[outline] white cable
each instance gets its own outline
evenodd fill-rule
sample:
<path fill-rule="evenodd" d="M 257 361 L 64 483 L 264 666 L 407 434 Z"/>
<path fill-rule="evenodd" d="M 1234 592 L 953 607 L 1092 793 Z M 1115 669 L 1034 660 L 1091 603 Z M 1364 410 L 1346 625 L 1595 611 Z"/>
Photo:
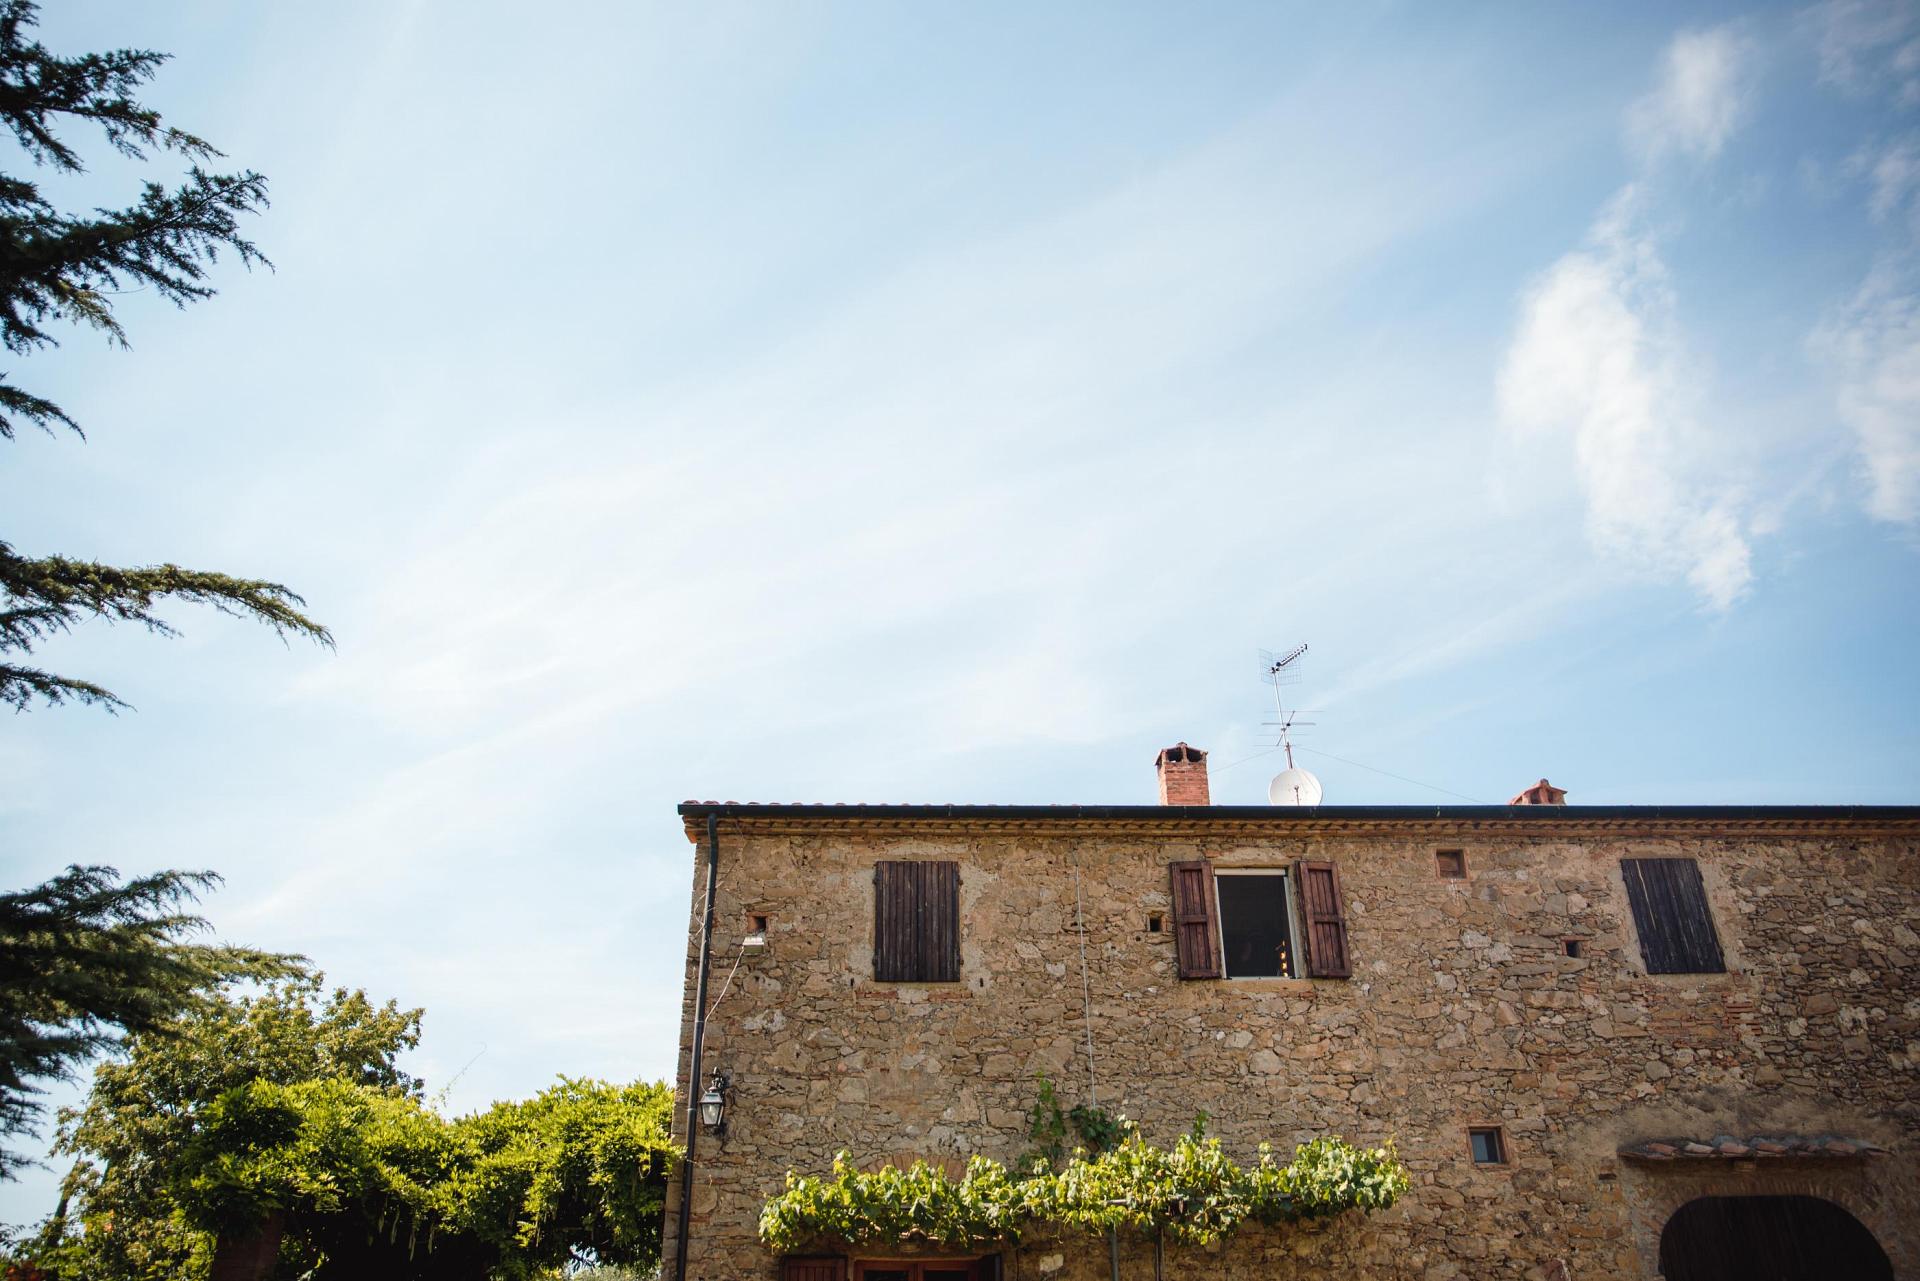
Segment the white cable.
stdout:
<path fill-rule="evenodd" d="M 1086 938 L 1087 933 L 1082 904 L 1080 857 L 1077 847 L 1074 852 L 1076 926 L 1078 931 L 1083 982 L 1083 1009 L 1085 1020 L 1089 1082 L 1089 1107 L 1098 1108 L 1094 1053 L 1093 1022 L 1091 1014 L 1090 987 Z"/>

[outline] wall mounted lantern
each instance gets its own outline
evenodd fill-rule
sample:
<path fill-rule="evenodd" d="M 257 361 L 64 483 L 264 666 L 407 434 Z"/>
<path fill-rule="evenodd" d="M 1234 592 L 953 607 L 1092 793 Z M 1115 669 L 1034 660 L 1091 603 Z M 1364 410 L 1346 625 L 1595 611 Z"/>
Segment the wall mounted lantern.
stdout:
<path fill-rule="evenodd" d="M 706 1087 L 698 1102 L 698 1108 L 702 1124 L 711 1132 L 717 1135 L 724 1135 L 727 1097 L 731 1089 L 731 1080 L 729 1074 L 716 1069 L 709 1079 Z"/>

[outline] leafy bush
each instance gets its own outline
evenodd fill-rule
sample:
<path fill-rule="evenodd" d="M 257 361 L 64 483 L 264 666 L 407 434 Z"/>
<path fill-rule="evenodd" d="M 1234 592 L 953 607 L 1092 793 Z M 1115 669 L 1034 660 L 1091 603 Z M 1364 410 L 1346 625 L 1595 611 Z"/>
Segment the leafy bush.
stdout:
<path fill-rule="evenodd" d="M 672 1091 L 665 1085 L 563 1079 L 530 1100 L 499 1103 L 476 1115 L 448 1118 L 421 1102 L 418 1082 L 397 1068 L 398 1055 L 417 1041 L 420 1012 L 376 1005 L 359 992 L 324 993 L 319 975 L 306 975 L 249 993 L 226 990 L 156 1034 L 134 1037 L 124 1061 L 102 1064 L 84 1107 L 64 1113 L 60 1150 L 78 1158 L 64 1185 L 64 1205 L 33 1242 L 0 1262 L 32 1263 L 51 1281 L 200 1281 L 208 1275 L 217 1240 L 240 1240 L 272 1219 L 284 1225 L 280 1275 L 421 1281 L 547 1278 L 578 1262 L 649 1269 L 658 1260 L 666 1178 L 677 1151 L 670 1140 Z"/>
<path fill-rule="evenodd" d="M 760 1238 L 773 1251 L 787 1253 L 827 1244 L 851 1248 L 881 1242 L 917 1242 L 957 1249 L 1016 1240 L 1029 1224 L 1045 1223 L 1092 1233 L 1121 1229 L 1156 1239 L 1203 1245 L 1228 1235 L 1249 1219 L 1268 1225 L 1387 1208 L 1408 1191 L 1409 1179 L 1391 1146 L 1362 1150 L 1335 1136 L 1298 1146 L 1291 1162 L 1278 1166 L 1266 1144 L 1253 1168 L 1239 1167 L 1200 1124 L 1169 1148 L 1154 1147 L 1123 1119 L 1115 1124 L 1124 1137 L 1109 1150 L 1091 1155 L 1078 1151 L 1056 1172 L 1037 1162 L 1028 1176 L 1013 1180 L 999 1164 L 976 1156 L 958 1181 L 921 1161 L 905 1172 L 889 1165 L 873 1172 L 858 1171 L 845 1151 L 836 1158 L 832 1177 L 821 1179 L 788 1173 L 785 1190 L 767 1202 L 760 1221 Z"/>
<path fill-rule="evenodd" d="M 813 1243 L 834 1242 L 848 1247 L 871 1241 L 917 1241 L 942 1247 L 964 1248 L 1017 1239 L 1025 1210 L 1022 1184 L 1011 1179 L 1002 1165 L 977 1155 L 970 1160 L 963 1176 L 956 1182 L 940 1167 L 918 1162 L 905 1171 L 890 1165 L 871 1173 L 856 1170 L 845 1150 L 837 1155 L 829 1178 L 804 1177 L 788 1171 L 784 1192 L 766 1202 L 759 1227 L 761 1237 L 775 1252 L 791 1252 Z"/>

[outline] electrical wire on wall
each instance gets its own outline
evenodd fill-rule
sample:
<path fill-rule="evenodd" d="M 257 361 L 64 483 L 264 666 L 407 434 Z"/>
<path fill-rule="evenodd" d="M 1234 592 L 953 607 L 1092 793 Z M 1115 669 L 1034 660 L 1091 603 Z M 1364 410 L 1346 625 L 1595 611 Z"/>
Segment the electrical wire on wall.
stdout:
<path fill-rule="evenodd" d="M 1075 900 L 1075 922 L 1078 935 L 1083 984 L 1083 1011 L 1085 1023 L 1087 1062 L 1089 1081 L 1089 1107 L 1098 1108 L 1094 1047 L 1093 1022 L 1091 1011 L 1090 976 L 1087 952 L 1087 932 L 1083 907 L 1080 855 L 1076 845 L 1073 852 Z"/>

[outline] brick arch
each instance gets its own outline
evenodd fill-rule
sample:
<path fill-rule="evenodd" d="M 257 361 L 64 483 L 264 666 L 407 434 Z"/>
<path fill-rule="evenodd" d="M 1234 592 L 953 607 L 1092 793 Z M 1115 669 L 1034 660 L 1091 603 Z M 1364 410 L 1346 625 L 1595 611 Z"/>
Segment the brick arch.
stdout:
<path fill-rule="evenodd" d="M 1715 1281 L 1766 1274 L 1797 1276 L 1843 1276 L 1852 1281 L 1894 1281 L 1894 1271 L 1885 1247 L 1858 1218 L 1830 1200 L 1802 1195 L 1750 1194 L 1732 1197 L 1704 1196 L 1685 1203 L 1670 1217 L 1662 1232 L 1659 1251 L 1663 1276 L 1690 1281 Z"/>
<path fill-rule="evenodd" d="M 1623 1173 L 1622 1179 L 1634 1228 L 1635 1244 L 1644 1277 L 1660 1278 L 1660 1240 L 1666 1226 L 1683 1206 L 1705 1197 L 1804 1196 L 1834 1204 L 1858 1221 L 1890 1257 L 1896 1256 L 1896 1239 L 1903 1236 L 1894 1197 L 1889 1197 L 1882 1165 L 1861 1161 L 1839 1166 L 1810 1166 L 1782 1163 L 1777 1167 L 1742 1162 L 1732 1169 L 1661 1168 Z"/>

